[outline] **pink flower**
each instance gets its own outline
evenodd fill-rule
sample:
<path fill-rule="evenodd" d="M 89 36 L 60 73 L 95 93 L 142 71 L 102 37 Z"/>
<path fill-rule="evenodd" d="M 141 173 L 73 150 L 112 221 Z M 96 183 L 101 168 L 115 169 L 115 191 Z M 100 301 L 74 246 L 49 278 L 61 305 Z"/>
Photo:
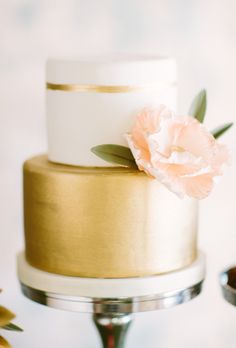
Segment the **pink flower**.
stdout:
<path fill-rule="evenodd" d="M 160 105 L 157 109 L 144 109 L 137 117 L 133 130 L 129 133 L 125 135 L 139 169 L 144 171 L 150 176 L 164 184 L 167 188 L 181 197 L 187 196 L 202 199 L 209 195 L 218 177 L 222 175 L 222 167 L 229 159 L 229 154 L 227 148 L 223 145 L 218 143 L 212 135 L 206 129 L 203 125 L 191 116 L 177 116 L 164 105 Z"/>

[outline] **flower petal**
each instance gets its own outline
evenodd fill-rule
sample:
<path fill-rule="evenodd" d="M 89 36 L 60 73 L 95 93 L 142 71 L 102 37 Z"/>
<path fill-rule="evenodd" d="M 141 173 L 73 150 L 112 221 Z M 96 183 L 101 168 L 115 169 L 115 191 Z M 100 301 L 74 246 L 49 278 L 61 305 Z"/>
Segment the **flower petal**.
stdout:
<path fill-rule="evenodd" d="M 11 348 L 11 346 L 1 335 L 0 338 L 0 348 Z"/>
<path fill-rule="evenodd" d="M 162 105 L 156 109 L 144 109 L 138 116 L 134 128 L 130 134 L 126 134 L 126 138 L 133 155 L 140 170 L 144 171 L 151 177 L 155 178 L 180 197 L 188 196 L 198 199 L 205 198 L 211 191 L 217 178 L 222 174 L 223 165 L 229 161 L 229 154 L 226 147 L 216 142 L 215 138 L 206 129 L 200 122 L 189 116 L 176 116 L 164 106 Z"/>
<path fill-rule="evenodd" d="M 2 327 L 8 324 L 11 320 L 15 318 L 15 315 L 10 311 L 6 308 L 2 306 L 0 306 L 0 327 Z"/>

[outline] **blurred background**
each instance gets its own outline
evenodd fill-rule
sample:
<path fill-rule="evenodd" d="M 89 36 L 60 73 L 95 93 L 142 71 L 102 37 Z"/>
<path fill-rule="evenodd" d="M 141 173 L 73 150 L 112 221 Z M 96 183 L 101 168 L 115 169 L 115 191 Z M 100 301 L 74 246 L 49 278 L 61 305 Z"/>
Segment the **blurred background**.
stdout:
<path fill-rule="evenodd" d="M 84 55 L 118 53 L 139 53 L 168 55 L 176 57 L 178 68 L 178 88 L 179 112 L 184 113 L 188 110 L 192 97 L 203 87 L 207 88 L 209 104 L 205 123 L 211 128 L 228 121 L 236 121 L 236 23 L 235 19 L 236 1 L 229 0 L 96 0 L 0 0 L 0 288 L 4 289 L 0 302 L 17 313 L 17 323 L 25 329 L 24 334 L 4 333 L 15 347 L 55 347 L 86 348 L 99 347 L 99 339 L 89 314 L 61 312 L 38 305 L 26 299 L 21 295 L 16 275 L 16 255 L 23 247 L 22 184 L 22 162 L 30 156 L 47 151 L 44 102 L 45 86 L 45 61 L 47 57 L 61 55 Z M 218 274 L 225 267 L 236 262 L 236 237 L 235 224 L 236 188 L 235 181 L 236 167 L 235 156 L 236 152 L 235 129 L 231 129 L 222 139 L 232 151 L 232 165 L 210 197 L 201 202 L 199 245 L 207 254 L 207 277 L 202 295 L 193 301 L 170 310 L 138 314 L 128 336 L 127 347 L 172 348 L 180 347 L 235 348 L 235 331 L 236 309 L 222 299 L 218 283 Z"/>

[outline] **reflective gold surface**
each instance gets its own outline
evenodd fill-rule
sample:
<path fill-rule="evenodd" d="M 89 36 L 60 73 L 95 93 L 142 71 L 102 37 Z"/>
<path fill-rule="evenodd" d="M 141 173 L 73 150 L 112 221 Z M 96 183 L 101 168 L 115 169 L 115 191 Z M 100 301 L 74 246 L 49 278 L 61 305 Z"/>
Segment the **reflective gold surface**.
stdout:
<path fill-rule="evenodd" d="M 50 90 L 62 91 L 67 92 L 83 92 L 104 93 L 126 93 L 146 90 L 147 89 L 152 90 L 161 89 L 169 87 L 175 86 L 175 83 L 161 84 L 151 85 L 145 86 L 131 85 L 125 85 L 121 86 L 115 85 L 88 85 L 82 84 L 84 85 L 76 84 L 58 84 L 47 82 L 46 87 Z"/>
<path fill-rule="evenodd" d="M 197 202 L 189 199 L 181 200 L 162 186 L 155 180 L 149 178 L 140 171 L 119 167 L 75 167 L 49 163 L 46 156 L 39 156 L 26 161 L 24 168 L 24 200 L 26 255 L 28 261 L 32 266 L 49 272 L 73 276 L 107 278 L 132 277 L 164 273 L 172 271 L 189 265 L 196 257 L 197 213 Z"/>

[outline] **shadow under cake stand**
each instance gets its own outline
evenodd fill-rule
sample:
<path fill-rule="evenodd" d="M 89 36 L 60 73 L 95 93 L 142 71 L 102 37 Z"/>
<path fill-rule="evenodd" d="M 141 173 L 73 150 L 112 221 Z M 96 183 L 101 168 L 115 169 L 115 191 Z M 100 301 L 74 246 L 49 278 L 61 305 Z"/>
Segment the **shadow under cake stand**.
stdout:
<path fill-rule="evenodd" d="M 20 281 L 23 294 L 28 298 L 34 301 L 47 306 L 63 310 L 89 313 L 93 313 L 93 320 L 100 334 L 104 348 L 124 348 L 126 333 L 132 321 L 132 313 L 157 310 L 168 308 L 184 303 L 196 297 L 201 291 L 205 273 L 205 256 L 200 252 L 196 261 L 190 266 L 175 272 L 158 276 L 131 278 L 107 279 L 85 278 L 71 277 L 52 274 L 39 270 L 29 265 L 25 258 L 24 252 L 18 255 L 18 277 Z"/>

